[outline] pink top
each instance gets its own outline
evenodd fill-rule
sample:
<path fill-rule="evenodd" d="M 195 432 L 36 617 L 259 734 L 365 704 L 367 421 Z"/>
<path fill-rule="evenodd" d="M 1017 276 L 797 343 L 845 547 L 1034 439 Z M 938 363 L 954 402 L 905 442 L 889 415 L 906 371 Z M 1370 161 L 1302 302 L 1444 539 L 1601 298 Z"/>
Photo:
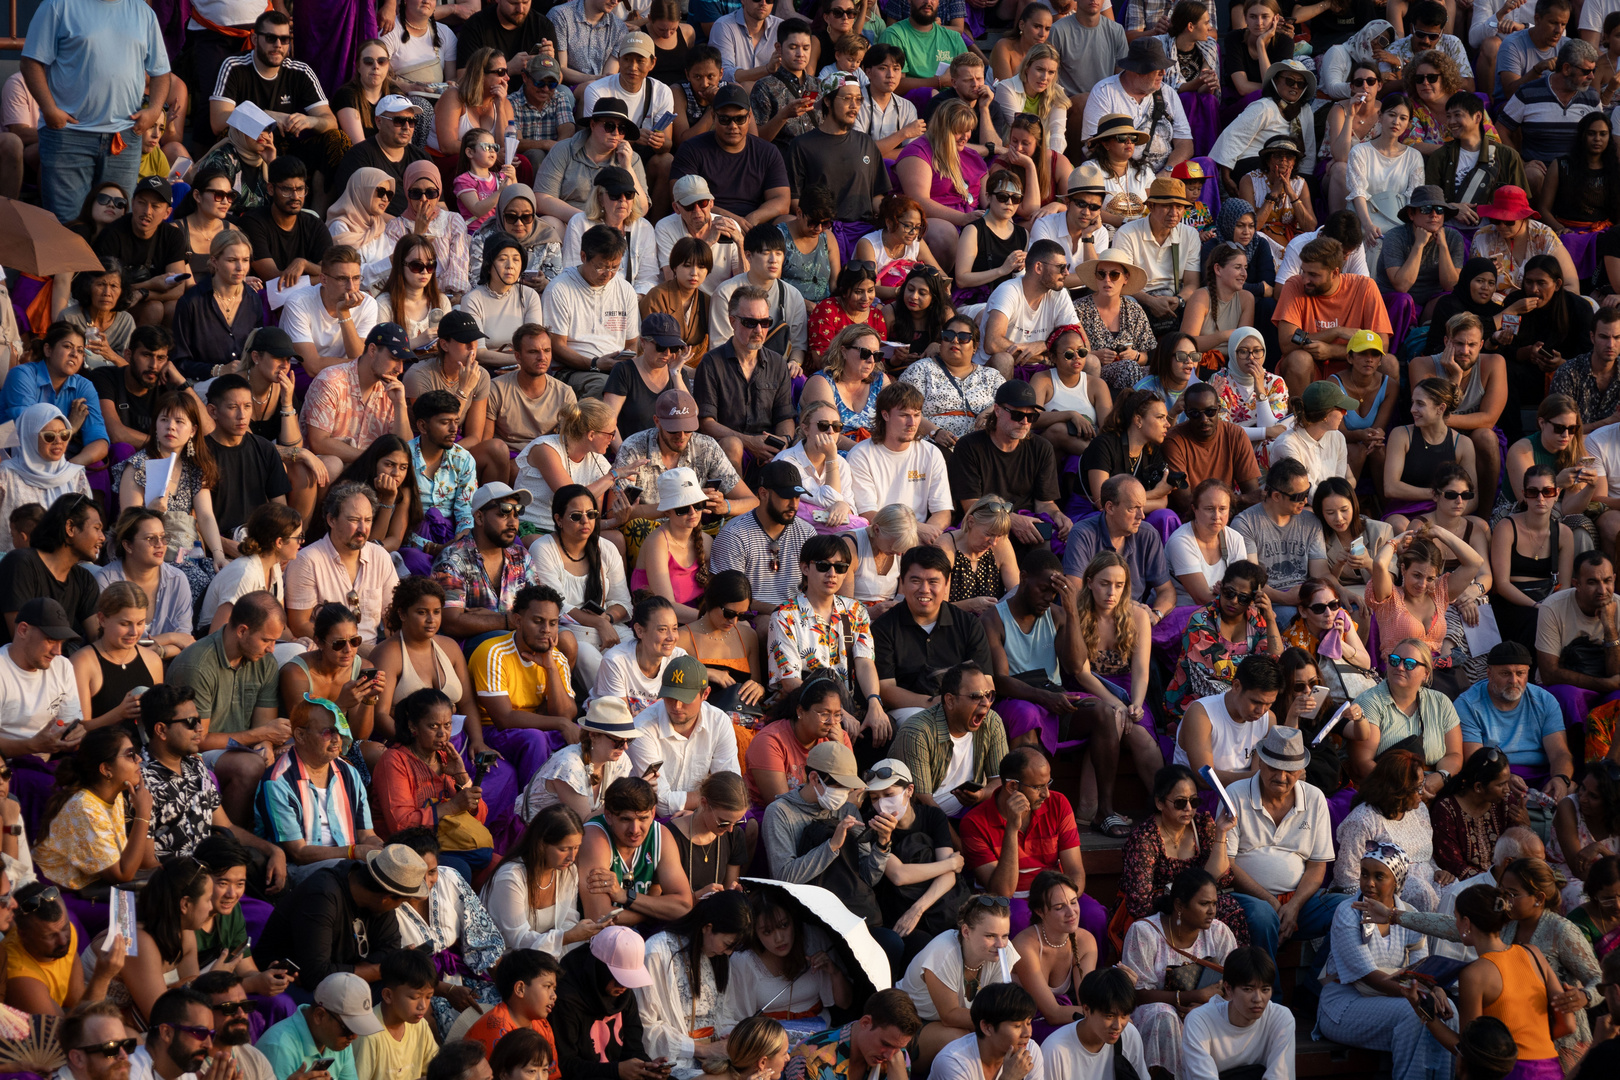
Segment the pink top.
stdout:
<path fill-rule="evenodd" d="M 1420 638 L 1428 645 L 1434 656 L 1437 669 L 1451 666 L 1451 657 L 1443 648 L 1447 628 L 1445 614 L 1449 601 L 1448 584 L 1450 573 L 1440 575 L 1431 583 L 1430 598 L 1435 602 L 1435 615 L 1429 626 L 1425 629 L 1408 609 L 1402 588 L 1398 585 L 1393 588 L 1390 599 L 1383 602 L 1374 601 L 1369 589 L 1366 601 L 1375 618 L 1380 642 L 1389 647 L 1407 638 Z"/>
<path fill-rule="evenodd" d="M 697 582 L 696 577 L 699 566 L 683 567 L 671 555 L 668 568 L 674 599 L 678 603 L 695 606 L 701 597 L 704 590 Z M 632 571 L 630 586 L 632 592 L 650 588 L 649 580 L 645 571 L 638 567 Z"/>
<path fill-rule="evenodd" d="M 467 219 L 467 229 L 469 234 L 476 232 L 494 216 L 494 208 L 475 218 L 470 218 L 467 212 L 461 205 L 459 197 L 461 193 L 469 191 L 474 192 L 480 201 L 496 193 L 499 185 L 499 178 L 493 175 L 485 179 L 480 179 L 469 171 L 457 175 L 452 182 L 452 192 L 455 196 L 454 204 L 463 217 Z"/>
<path fill-rule="evenodd" d="M 957 212 L 970 213 L 978 209 L 977 200 L 984 177 L 988 174 L 989 168 L 981 156 L 967 149 L 960 154 L 960 170 L 971 197 L 964 200 L 947 177 L 934 168 L 933 150 L 928 138 L 913 139 L 898 155 L 896 163 L 908 157 L 918 157 L 928 163 L 932 176 L 932 184 L 928 197 L 938 204 Z"/>

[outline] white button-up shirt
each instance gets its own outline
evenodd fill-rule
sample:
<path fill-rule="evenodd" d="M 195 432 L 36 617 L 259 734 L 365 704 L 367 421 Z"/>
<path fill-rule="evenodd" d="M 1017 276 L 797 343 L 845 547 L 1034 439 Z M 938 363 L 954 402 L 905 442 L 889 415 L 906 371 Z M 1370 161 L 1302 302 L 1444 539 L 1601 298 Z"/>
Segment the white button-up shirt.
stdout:
<path fill-rule="evenodd" d="M 1196 273 L 1200 270 L 1202 242 L 1196 229 L 1184 223 L 1174 226 L 1162 244 L 1156 241 L 1147 216 L 1123 224 L 1114 235 L 1111 246 L 1128 257 L 1147 274 L 1147 293 L 1169 294 L 1180 290 L 1183 277 L 1189 270 Z"/>
<path fill-rule="evenodd" d="M 723 771 L 741 774 L 735 733 L 728 715 L 705 701 L 702 705 L 698 722 L 689 736 L 683 736 L 673 729 L 662 698 L 638 714 L 635 724 L 642 734 L 629 742 L 629 755 L 638 775 L 654 762 L 663 762 L 655 781 L 659 815 L 670 816 L 685 810 L 689 793 L 697 790 L 708 775 Z"/>

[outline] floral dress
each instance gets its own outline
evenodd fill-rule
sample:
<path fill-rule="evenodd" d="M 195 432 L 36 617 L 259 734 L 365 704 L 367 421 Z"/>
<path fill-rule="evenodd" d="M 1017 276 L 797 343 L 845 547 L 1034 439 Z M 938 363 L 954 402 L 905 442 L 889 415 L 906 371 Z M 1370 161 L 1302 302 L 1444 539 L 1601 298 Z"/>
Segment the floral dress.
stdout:
<path fill-rule="evenodd" d="M 1258 398 L 1254 391 L 1245 389 L 1234 382 L 1225 369 L 1213 373 L 1206 381 L 1216 390 L 1221 411 L 1220 418 L 1246 428 L 1258 425 Z M 1283 378 L 1267 372 L 1264 390 L 1267 402 L 1274 418 L 1279 421 L 1288 414 L 1290 406 L 1287 387 Z M 1257 460 L 1263 470 L 1269 465 L 1269 440 L 1263 440 L 1256 444 Z"/>
<path fill-rule="evenodd" d="M 1237 666 L 1245 657 L 1259 652 L 1267 639 L 1269 628 L 1257 605 L 1250 605 L 1246 612 L 1247 630 L 1243 641 L 1230 641 L 1221 636 L 1220 618 L 1216 603 L 1200 609 L 1191 616 L 1181 638 L 1182 655 L 1165 696 L 1165 704 L 1172 715 L 1179 718 L 1188 702 L 1211 694 L 1229 691 L 1236 676 Z"/>
<path fill-rule="evenodd" d="M 214 563 L 206 554 L 200 559 L 192 557 L 193 546 L 199 538 L 193 504 L 203 483 L 202 470 L 192 459 L 181 458 L 179 477 L 172 493 L 168 496 L 167 509 L 163 516 L 168 541 L 164 558 L 173 562 L 186 576 L 191 589 L 194 607 L 200 603 L 215 575 Z M 135 473 L 134 483 L 138 492 L 145 490 L 147 454 L 140 453 L 112 466 L 110 476 L 112 486 L 115 493 L 119 490 L 124 473 L 131 468 Z"/>
<path fill-rule="evenodd" d="M 959 379 L 946 370 L 936 359 L 928 358 L 913 362 L 900 376 L 900 381 L 916 386 L 924 396 L 923 414 L 926 419 L 960 439 L 974 429 L 976 418 L 993 406 L 996 393 L 1005 378 L 990 365 L 975 365 L 967 375 Z"/>
<path fill-rule="evenodd" d="M 870 384 L 866 399 L 858 410 L 849 408 L 833 380 L 825 373 L 817 373 L 828 385 L 831 398 L 839 413 L 842 426 L 842 434 L 860 440 L 868 438 L 876 416 L 877 397 L 890 380 L 879 371 Z"/>
<path fill-rule="evenodd" d="M 1128 296 L 1122 298 L 1118 332 L 1108 329 L 1098 311 L 1093 297 L 1087 296 L 1076 304 L 1077 321 L 1084 331 L 1093 351 L 1104 349 L 1118 350 L 1130 348 L 1145 356 L 1153 354 L 1158 345 L 1148 318 L 1138 301 Z M 1129 391 L 1148 374 L 1146 368 L 1136 361 L 1116 361 L 1102 366 L 1101 375 L 1116 398 Z"/>
<path fill-rule="evenodd" d="M 409 903 L 398 908 L 401 945 L 408 948 L 426 945 L 431 951 L 440 979 L 450 979 L 463 985 L 486 1007 L 502 1002 L 490 978 L 495 965 L 505 951 L 505 942 L 493 920 L 469 885 L 453 867 L 440 865 L 438 882 L 428 897 L 426 919 Z M 445 998 L 436 995 L 431 1003 L 440 1031 L 448 1031 L 459 1014 Z"/>
<path fill-rule="evenodd" d="M 809 357 L 818 360 L 841 330 L 856 323 L 846 312 L 840 298 L 830 295 L 815 306 L 809 318 L 808 331 Z M 887 325 L 880 309 L 875 304 L 869 309 L 865 322 L 877 335 L 880 341 L 887 339 Z"/>
<path fill-rule="evenodd" d="M 1176 876 L 1189 869 L 1202 869 L 1215 841 L 1213 816 L 1206 811 L 1197 809 L 1193 824 L 1197 851 L 1191 859 L 1174 859 L 1165 853 L 1157 815 L 1150 815 L 1137 826 L 1127 839 L 1120 885 L 1120 893 L 1131 919 L 1143 919 L 1152 913 L 1153 900 L 1168 892 Z M 1239 945 L 1249 944 L 1249 932 L 1246 915 L 1233 894 L 1234 874 L 1229 864 L 1227 871 L 1217 882 L 1218 894 L 1217 918 L 1229 927 Z"/>
<path fill-rule="evenodd" d="M 1524 264 L 1537 255 L 1552 254 L 1562 246 L 1558 237 L 1546 224 L 1529 219 L 1526 223 L 1529 233 L 1524 258 L 1516 260 L 1510 244 L 1502 238 L 1494 223 L 1486 222 L 1475 233 L 1471 250 L 1472 256 L 1489 258 L 1495 263 L 1500 279 L 1505 278 L 1508 283 L 1497 286 L 1504 292 L 1522 287 L 1522 275 Z"/>
<path fill-rule="evenodd" d="M 1495 843 L 1506 829 L 1521 822 L 1523 811 L 1506 801 L 1494 804 L 1482 815 L 1476 818 L 1466 813 L 1454 795 L 1431 802 L 1430 813 L 1434 839 L 1434 862 L 1440 868 L 1460 880 L 1490 869 L 1493 862 Z"/>

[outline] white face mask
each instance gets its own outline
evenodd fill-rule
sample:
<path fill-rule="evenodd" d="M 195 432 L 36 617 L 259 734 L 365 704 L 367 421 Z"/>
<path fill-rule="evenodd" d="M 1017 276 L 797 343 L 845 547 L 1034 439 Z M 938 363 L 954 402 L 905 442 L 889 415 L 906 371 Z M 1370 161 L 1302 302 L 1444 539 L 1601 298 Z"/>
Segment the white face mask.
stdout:
<path fill-rule="evenodd" d="M 818 797 L 818 803 L 824 809 L 830 812 L 835 812 L 841 808 L 847 803 L 849 792 L 845 789 L 828 786 L 823 786 Z"/>
<path fill-rule="evenodd" d="M 906 798 L 904 794 L 894 794 L 875 799 L 874 804 L 879 813 L 886 814 L 897 818 L 903 815 L 906 805 Z"/>

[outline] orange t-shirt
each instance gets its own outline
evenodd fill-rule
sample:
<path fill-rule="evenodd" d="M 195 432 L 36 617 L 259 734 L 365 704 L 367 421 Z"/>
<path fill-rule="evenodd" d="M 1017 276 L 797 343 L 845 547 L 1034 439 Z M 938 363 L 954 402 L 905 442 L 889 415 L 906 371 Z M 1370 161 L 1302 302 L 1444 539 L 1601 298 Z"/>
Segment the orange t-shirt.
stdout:
<path fill-rule="evenodd" d="M 1304 278 L 1298 274 L 1283 285 L 1278 295 L 1273 321 L 1278 324 L 1288 322 L 1308 333 L 1339 327 L 1373 331 L 1386 337 L 1386 349 L 1393 351 L 1397 344 L 1387 340 L 1392 330 L 1386 307 L 1373 280 L 1362 275 L 1341 274 L 1335 292 L 1330 296 L 1308 296 L 1303 292 Z M 1284 341 L 1284 350 L 1290 346 Z"/>
<path fill-rule="evenodd" d="M 492 1054 L 496 1044 L 503 1036 L 518 1028 L 506 1005 L 502 1003 L 494 1007 L 473 1023 L 463 1038 L 483 1044 L 487 1053 Z M 530 1027 L 541 1035 L 551 1049 L 553 1061 L 551 1080 L 561 1080 L 560 1063 L 557 1058 L 556 1042 L 553 1030 L 547 1019 L 530 1021 Z"/>

